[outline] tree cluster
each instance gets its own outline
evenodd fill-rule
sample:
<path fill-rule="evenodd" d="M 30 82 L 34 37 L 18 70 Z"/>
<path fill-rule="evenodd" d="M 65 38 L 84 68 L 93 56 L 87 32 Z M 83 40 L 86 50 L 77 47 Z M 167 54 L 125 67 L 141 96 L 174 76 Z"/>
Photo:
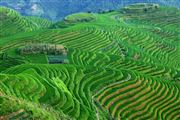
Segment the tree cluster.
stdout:
<path fill-rule="evenodd" d="M 23 47 L 18 48 L 18 52 L 20 55 L 35 54 L 39 54 L 54 55 L 66 55 L 67 53 L 67 51 L 63 45 L 47 44 L 30 44 L 32 45 L 27 45 Z"/>

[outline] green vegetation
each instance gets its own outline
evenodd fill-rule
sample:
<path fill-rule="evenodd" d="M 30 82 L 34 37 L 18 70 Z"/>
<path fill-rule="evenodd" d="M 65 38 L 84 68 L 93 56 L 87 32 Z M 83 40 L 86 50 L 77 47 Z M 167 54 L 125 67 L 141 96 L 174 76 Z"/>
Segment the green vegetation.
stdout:
<path fill-rule="evenodd" d="M 108 120 L 112 119 L 133 120 L 176 120 L 180 119 L 180 41 L 180 11 L 175 8 L 157 6 L 157 9 L 154 4 L 137 4 L 118 10 L 110 11 L 103 14 L 91 13 L 79 13 L 68 16 L 62 21 L 55 23 L 40 18 L 32 17 L 24 17 L 12 10 L 4 7 L 0 8 L 0 26 L 2 29 L 0 31 L 0 119 L 47 120 Z M 139 9 L 128 13 L 126 9 Z M 148 12 L 144 12 L 145 7 L 148 7 Z"/>
<path fill-rule="evenodd" d="M 70 15 L 66 17 L 65 16 L 65 21 L 68 23 L 78 23 L 81 22 L 79 23 L 86 22 L 87 22 L 95 20 L 95 16 L 91 13 L 78 13 Z"/>
<path fill-rule="evenodd" d="M 123 10 L 128 13 L 132 13 L 145 12 L 152 12 L 157 10 L 158 8 L 159 10 L 159 5 L 157 4 L 152 4 L 140 3 L 138 4 L 134 4 L 124 8 Z"/>
<path fill-rule="evenodd" d="M 31 44 L 18 48 L 18 50 L 17 50 L 20 55 L 35 54 L 42 54 L 49 55 L 49 54 L 53 55 L 60 54 L 58 55 L 65 54 L 63 55 L 67 54 L 67 50 L 65 49 L 63 45 L 45 44 L 41 44 L 35 43 L 37 44 Z"/>
<path fill-rule="evenodd" d="M 11 9 L 4 7 L 0 7 L 0 36 L 1 38 L 7 36 L 17 34 L 15 33 L 25 32 L 41 29 L 49 27 L 52 23 L 46 20 L 40 18 L 32 17 L 24 17 L 20 15 L 15 11 Z"/>

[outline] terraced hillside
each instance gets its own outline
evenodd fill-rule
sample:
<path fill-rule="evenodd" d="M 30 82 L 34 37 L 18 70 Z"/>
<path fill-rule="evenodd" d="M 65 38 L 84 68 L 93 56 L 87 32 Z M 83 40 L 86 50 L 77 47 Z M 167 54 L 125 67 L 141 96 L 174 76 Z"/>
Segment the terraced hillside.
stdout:
<path fill-rule="evenodd" d="M 175 8 L 168 7 L 164 7 L 154 4 L 136 4 L 120 9 L 99 14 L 95 13 L 79 13 L 68 16 L 62 21 L 54 23 L 44 19 L 33 17 L 26 17 L 22 16 L 15 11 L 4 7 L 0 8 L 0 98 L 0 120 L 14 120 L 18 119 L 29 120 L 33 119 L 38 120 L 120 120 L 180 120 L 180 10 Z"/>

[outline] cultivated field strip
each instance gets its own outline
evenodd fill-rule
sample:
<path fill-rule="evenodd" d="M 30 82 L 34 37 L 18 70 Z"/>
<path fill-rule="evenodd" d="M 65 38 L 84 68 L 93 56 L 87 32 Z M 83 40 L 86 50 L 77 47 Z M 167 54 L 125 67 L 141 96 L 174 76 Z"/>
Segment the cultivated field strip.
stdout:
<path fill-rule="evenodd" d="M 175 104 L 179 109 L 179 94 L 176 92 L 179 91 L 179 86 L 176 85 L 165 81 L 150 79 L 145 80 L 145 78 L 141 78 L 137 80 L 135 79 L 131 81 L 126 81 L 119 84 L 115 84 L 105 89 L 100 93 L 99 92 L 96 96 L 96 100 L 106 109 L 111 113 L 112 117 L 124 119 L 124 118 L 133 119 L 161 119 L 165 118 L 162 113 L 166 111 L 167 109 L 166 107 L 174 106 Z M 171 114 L 167 114 L 171 116 L 167 116 L 165 117 L 174 118 L 174 114 L 170 115 Z M 177 102 L 172 102 L 168 100 L 173 99 Z M 176 112 L 176 116 L 180 112 Z M 149 112 L 149 110 L 153 111 L 154 112 Z M 173 93 L 177 93 L 174 96 Z"/>
<path fill-rule="evenodd" d="M 74 109 L 86 109 L 86 114 L 95 114 L 91 111 L 96 108 L 94 108 L 91 102 L 92 98 L 92 93 L 99 91 L 95 96 L 96 100 L 109 111 L 113 118 L 125 118 L 136 119 L 140 118 L 145 119 L 153 116 L 154 119 L 165 117 L 169 117 L 172 118 L 172 112 L 167 111 L 166 107 L 179 106 L 179 94 L 177 91 L 179 90 L 179 86 L 175 84 L 168 81 L 160 80 L 155 79 L 151 77 L 144 77 L 140 76 L 136 73 L 133 73 L 121 70 L 117 71 L 109 69 L 89 69 L 85 70 L 77 68 L 73 66 L 54 66 L 36 65 L 36 67 L 32 65 L 25 65 L 17 67 L 5 71 L 4 73 L 9 73 L 13 75 L 1 75 L 6 76 L 1 83 L 1 87 L 4 94 L 11 95 L 21 98 L 42 103 L 46 103 L 50 104 L 55 110 L 62 109 L 64 113 L 74 116 L 81 113 L 74 112 Z M 157 112 L 145 114 L 150 109 Z M 102 90 L 101 89 L 104 85 L 108 86 Z M 172 97 L 172 93 L 176 93 L 176 95 Z M 173 99 L 173 102 L 169 101 L 170 98 Z M 63 88 L 60 89 L 56 86 L 60 86 Z M 52 99 L 51 96 L 56 96 L 56 97 Z M 162 105 L 164 106 L 163 109 L 160 109 Z M 82 107 L 79 102 L 83 103 Z M 14 78 L 11 83 L 12 77 Z M 167 101 L 169 104 L 167 106 Z M 8 81 L 5 79 L 9 79 Z M 161 112 L 162 114 L 158 113 Z"/>
<path fill-rule="evenodd" d="M 99 53 L 90 52 L 79 50 L 81 49 L 69 49 L 70 54 L 69 57 L 70 63 L 73 64 L 80 66 L 92 66 L 97 67 L 97 66 L 101 68 L 102 67 L 112 68 L 117 70 L 122 69 L 126 69 L 135 71 L 155 77 L 163 77 L 164 79 L 168 79 L 172 80 L 174 79 L 173 77 L 180 73 L 175 69 L 158 65 L 154 64 L 149 64 L 137 61 L 135 61 L 131 59 L 123 59 L 123 58 L 116 55 L 110 55 Z"/>
<path fill-rule="evenodd" d="M 88 22 L 86 18 L 81 21 L 70 22 L 63 20 L 54 24 L 48 20 L 35 17 L 22 16 L 15 11 L 1 6 L 0 11 L 0 42 L 0 119 L 21 119 L 25 120 L 34 119 L 46 120 L 47 119 L 88 120 L 127 120 L 180 120 L 180 96 L 179 92 L 180 88 L 179 84 L 180 74 L 180 29 L 179 10 L 175 8 L 165 7 L 161 7 L 151 12 L 141 11 L 136 13 L 118 10 L 100 13 L 91 13 L 96 19 Z M 41 43 L 48 45 L 62 45 L 67 51 L 67 62 L 63 64 L 51 64 L 48 60 L 49 54 L 42 54 L 22 55 L 18 53 L 19 48 Z M 61 55 L 56 52 L 50 56 L 56 57 Z M 73 19 L 73 14 L 69 17 Z M 47 58 L 46 62 L 42 61 Z"/>

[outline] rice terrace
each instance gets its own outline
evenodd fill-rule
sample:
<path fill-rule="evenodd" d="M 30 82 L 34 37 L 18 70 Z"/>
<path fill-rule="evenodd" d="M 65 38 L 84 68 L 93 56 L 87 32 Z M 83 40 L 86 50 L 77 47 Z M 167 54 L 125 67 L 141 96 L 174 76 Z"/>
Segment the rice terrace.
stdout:
<path fill-rule="evenodd" d="M 54 3 L 54 8 L 48 2 L 49 11 L 42 12 L 44 3 L 39 0 L 34 7 L 32 5 L 32 11 L 40 5 L 42 9 L 38 10 L 39 17 L 35 14 L 30 12 L 26 13 L 29 9 L 23 12 L 23 6 L 19 4 L 23 1 L 24 5 L 26 0 L 19 0 L 20 3 L 7 2 L 10 0 L 0 0 L 0 120 L 180 120 L 180 8 L 180 1 L 170 5 L 154 2 L 138 2 L 107 10 L 98 8 L 98 4 L 94 3 L 96 8 L 77 10 L 68 4 L 61 9 L 72 8 L 73 13 L 66 15 L 65 11 L 60 18 L 58 12 L 53 12 L 52 9 L 57 10 L 58 4 Z M 11 7 L 16 4 L 20 6 L 18 9 Z M 109 5 L 114 4 L 109 1 Z M 29 2 L 28 5 L 34 4 Z"/>

